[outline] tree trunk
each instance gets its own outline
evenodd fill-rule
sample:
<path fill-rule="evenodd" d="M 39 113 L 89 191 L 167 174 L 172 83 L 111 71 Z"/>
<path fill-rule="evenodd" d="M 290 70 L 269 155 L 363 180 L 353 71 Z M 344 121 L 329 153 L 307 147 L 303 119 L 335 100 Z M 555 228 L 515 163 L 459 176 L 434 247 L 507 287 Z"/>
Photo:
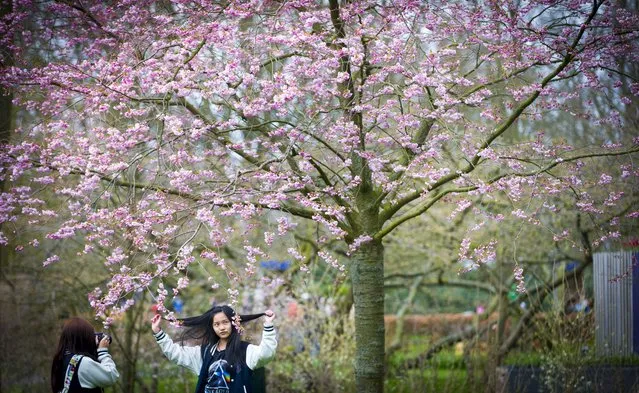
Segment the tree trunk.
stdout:
<path fill-rule="evenodd" d="M 124 347 L 122 352 L 126 354 L 122 369 L 122 378 L 121 376 L 122 390 L 125 392 L 133 392 L 135 387 L 136 381 L 137 364 L 136 360 L 137 356 L 134 345 L 134 338 L 136 318 L 130 311 L 125 314 L 125 318 Z"/>
<path fill-rule="evenodd" d="M 507 297 L 506 292 L 502 290 L 502 286 L 507 285 L 508 280 L 505 277 L 505 262 L 502 258 L 498 258 L 498 265 L 499 283 L 497 299 L 498 318 L 497 325 L 497 331 L 495 336 L 491 336 L 491 346 L 489 352 L 489 356 L 485 365 L 486 374 L 485 392 L 487 393 L 496 391 L 497 385 L 497 376 L 494 370 L 502 363 L 503 357 L 500 353 L 499 349 L 504 341 L 506 332 L 506 325 L 509 315 L 509 301 Z"/>
<path fill-rule="evenodd" d="M 355 365 L 356 391 L 360 393 L 383 393 L 384 359 L 384 266 L 383 245 L 379 242 L 372 241 L 361 245 L 359 249 L 355 252 L 350 272 L 352 283 L 355 313 L 356 347 Z"/>

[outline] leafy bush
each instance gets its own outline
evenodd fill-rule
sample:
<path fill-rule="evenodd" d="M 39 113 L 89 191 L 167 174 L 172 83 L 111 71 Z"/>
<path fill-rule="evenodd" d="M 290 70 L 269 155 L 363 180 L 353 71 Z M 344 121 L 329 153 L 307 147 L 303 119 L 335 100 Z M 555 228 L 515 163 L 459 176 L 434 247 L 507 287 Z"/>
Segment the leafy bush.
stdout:
<path fill-rule="evenodd" d="M 335 392 L 349 393 L 354 391 L 353 359 L 355 350 L 354 329 L 353 321 L 347 317 L 341 318 L 326 317 L 318 312 L 314 313 L 307 311 L 302 320 L 280 327 L 278 352 L 276 360 L 268 366 L 267 383 L 267 391 L 274 392 L 306 392 L 310 393 Z"/>

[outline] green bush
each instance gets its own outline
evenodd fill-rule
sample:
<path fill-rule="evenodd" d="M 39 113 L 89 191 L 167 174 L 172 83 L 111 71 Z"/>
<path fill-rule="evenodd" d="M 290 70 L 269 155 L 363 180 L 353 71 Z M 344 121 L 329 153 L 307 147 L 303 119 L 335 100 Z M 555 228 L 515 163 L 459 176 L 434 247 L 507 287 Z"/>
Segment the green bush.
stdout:
<path fill-rule="evenodd" d="M 279 334 L 279 341 L 277 357 L 268 367 L 267 380 L 267 392 L 306 392 L 310 393 L 337 392 L 349 393 L 354 391 L 353 359 L 355 350 L 354 329 L 353 321 L 347 318 L 323 318 L 319 315 L 313 315 L 308 311 L 304 318 L 297 323 L 281 327 Z"/>

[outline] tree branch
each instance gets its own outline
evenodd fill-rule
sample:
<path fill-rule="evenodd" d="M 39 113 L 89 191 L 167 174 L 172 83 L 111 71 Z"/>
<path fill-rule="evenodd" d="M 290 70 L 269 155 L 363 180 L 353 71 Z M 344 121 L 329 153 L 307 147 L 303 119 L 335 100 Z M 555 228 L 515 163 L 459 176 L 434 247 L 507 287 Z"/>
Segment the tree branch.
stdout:
<path fill-rule="evenodd" d="M 535 176 L 548 171 L 561 164 L 587 158 L 627 155 L 639 152 L 639 145 L 628 150 L 617 152 L 593 153 L 579 155 L 563 159 L 557 160 L 538 170 L 521 173 L 506 173 L 495 177 L 487 181 L 486 184 L 492 184 L 506 177 L 526 177 Z M 379 240 L 387 235 L 398 226 L 411 219 L 420 215 L 429 209 L 435 203 L 445 195 L 453 193 L 465 193 L 476 190 L 480 187 L 476 186 L 468 186 L 468 187 L 449 189 L 442 191 L 430 199 L 424 202 L 421 206 L 416 208 L 414 212 L 403 216 L 394 221 L 375 234 L 374 238 Z M 421 193 L 421 191 L 417 191 L 406 197 L 405 200 L 415 200 Z"/>
<path fill-rule="evenodd" d="M 101 30 L 110 37 L 114 39 L 119 42 L 122 42 L 121 38 L 117 36 L 113 33 L 105 29 L 102 23 L 97 20 L 88 10 L 81 5 L 76 4 L 69 0 L 55 0 L 56 2 L 64 4 L 71 8 L 72 8 L 82 13 L 94 24 Z"/>
<path fill-rule="evenodd" d="M 477 281 L 467 280 L 450 280 L 438 279 L 440 280 L 426 282 L 422 281 L 418 284 L 421 287 L 446 286 L 468 288 L 478 289 L 492 294 L 496 294 L 497 292 L 493 285 Z M 389 284 L 391 283 L 383 285 L 385 289 L 402 288 L 406 288 L 406 284 Z"/>
<path fill-rule="evenodd" d="M 568 51 L 564 56 L 563 61 L 541 81 L 540 88 L 535 91 L 515 109 L 513 113 L 482 142 L 473 158 L 469 161 L 467 166 L 461 170 L 443 177 L 433 184 L 427 187 L 426 191 L 430 192 L 462 176 L 471 172 L 475 169 L 481 158 L 480 152 L 490 146 L 493 141 L 505 133 L 509 128 L 533 102 L 537 99 L 541 92 L 551 81 L 555 77 L 569 65 L 575 57 L 574 51 L 582 37 L 586 28 L 592 20 L 601 4 L 595 3 L 592 11 L 588 18 L 581 26 L 579 31 Z M 422 192 L 418 191 L 402 199 L 395 204 L 381 212 L 382 221 L 388 220 L 404 206 L 420 196 Z"/>
<path fill-rule="evenodd" d="M 574 270 L 569 274 L 557 279 L 553 282 L 548 284 L 544 283 L 543 285 L 537 287 L 533 297 L 539 300 L 536 302 L 532 302 L 517 324 L 512 330 L 508 338 L 507 338 L 499 349 L 498 356 L 502 357 L 514 346 L 526 327 L 531 321 L 534 315 L 539 311 L 546 296 L 554 291 L 554 289 L 560 286 L 567 280 L 573 279 L 583 272 L 586 268 L 592 264 L 592 256 L 583 262 Z M 523 296 L 519 296 L 517 300 L 518 302 Z M 532 298 L 532 294 L 527 297 Z"/>
<path fill-rule="evenodd" d="M 440 351 L 460 341 L 476 336 L 480 336 L 487 332 L 497 322 L 490 322 L 479 330 L 479 326 L 470 326 L 460 332 L 444 337 L 433 344 L 428 350 L 428 351 L 411 360 L 407 361 L 405 367 L 408 369 L 423 368 L 423 362 L 427 360 Z"/>

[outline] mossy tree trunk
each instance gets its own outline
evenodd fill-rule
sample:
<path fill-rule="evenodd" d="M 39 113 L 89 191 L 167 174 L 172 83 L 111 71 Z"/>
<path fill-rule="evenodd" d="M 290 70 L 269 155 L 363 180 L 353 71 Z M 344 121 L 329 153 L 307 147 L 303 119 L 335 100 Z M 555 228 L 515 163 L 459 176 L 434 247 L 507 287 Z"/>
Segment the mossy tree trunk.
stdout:
<path fill-rule="evenodd" d="M 355 368 L 357 393 L 363 393 L 383 392 L 384 361 L 384 292 L 383 288 L 384 280 L 384 268 L 383 245 L 379 242 L 364 243 L 354 256 L 350 272 L 353 288 L 355 315 L 356 345 Z"/>
<path fill-rule="evenodd" d="M 384 318 L 384 248 L 381 240 L 371 240 L 361 244 L 354 253 L 350 269 L 355 315 L 356 346 L 355 363 L 356 391 L 360 393 L 383 393 L 384 371 L 385 335 Z M 378 194 L 371 185 L 370 174 L 366 165 L 361 165 L 363 181 L 356 199 L 358 213 L 357 218 L 358 236 L 365 234 L 372 237 L 380 228 Z"/>

